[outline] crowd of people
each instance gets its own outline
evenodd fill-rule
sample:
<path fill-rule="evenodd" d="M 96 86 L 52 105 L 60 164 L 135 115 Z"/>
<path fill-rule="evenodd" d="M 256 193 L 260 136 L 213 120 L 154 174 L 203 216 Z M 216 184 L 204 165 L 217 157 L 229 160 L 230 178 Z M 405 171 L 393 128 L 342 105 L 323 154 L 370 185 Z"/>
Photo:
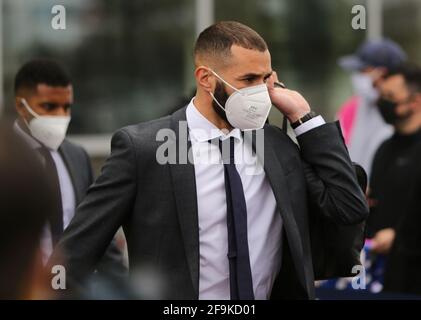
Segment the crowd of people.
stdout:
<path fill-rule="evenodd" d="M 351 72 L 355 94 L 339 109 L 338 116 L 352 160 L 362 165 L 369 176 L 369 186 L 367 192 L 367 197 L 370 208 L 370 214 L 366 224 L 366 246 L 365 251 L 367 272 L 368 290 L 375 293 L 382 291 L 399 294 L 421 295 L 421 281 L 417 270 L 421 267 L 420 242 L 421 238 L 419 193 L 421 192 L 419 162 L 421 153 L 421 69 L 413 63 L 409 62 L 407 56 L 397 43 L 386 39 L 377 41 L 367 41 L 354 54 L 340 59 L 339 63 L 346 70 Z"/>
<path fill-rule="evenodd" d="M 2 122 L 0 141 L 0 223 L 3 227 L 0 244 L 0 299 L 102 298 L 191 299 L 259 299 L 280 298 L 313 299 L 319 272 L 316 242 L 310 241 L 319 226 L 313 223 L 314 214 L 338 226 L 364 224 L 360 236 L 365 239 L 365 256 L 361 261 L 366 266 L 370 292 L 421 295 L 421 205 L 419 195 L 421 188 L 421 134 L 421 68 L 409 62 L 407 56 L 397 43 L 387 39 L 365 42 L 355 53 L 340 60 L 340 65 L 351 74 L 355 94 L 338 111 L 338 123 L 327 123 L 310 109 L 310 105 L 302 95 L 285 87 L 272 69 L 269 50 L 263 38 L 247 26 L 236 22 L 219 22 L 204 30 L 197 39 L 194 54 L 197 92 L 186 108 L 182 106 L 170 116 L 120 129 L 112 138 L 112 152 L 95 180 L 87 151 L 65 139 L 74 99 L 72 81 L 59 63 L 44 58 L 27 62 L 16 72 L 14 92 L 17 118 L 14 122 Z M 161 145 L 156 138 L 160 129 L 173 129 L 178 135 L 182 131 L 178 125 L 187 122 L 194 163 L 162 165 L 156 162 L 156 153 Z M 264 170 L 257 174 L 247 174 L 256 148 L 247 142 L 245 131 L 265 132 Z M 290 121 L 299 146 L 283 131 L 267 122 L 267 118 L 272 104 Z M 64 265 L 66 272 L 66 290 L 56 290 L 50 287 L 53 265 Z M 128 246 L 129 266 L 116 242 L 115 234 L 121 226 L 124 230 Z M 221 161 L 218 165 L 199 162 L 198 156 L 205 151 Z M 365 191 L 364 170 L 356 174 L 357 164 L 363 167 L 368 178 L 368 186 Z M 344 275 L 333 267 L 330 277 Z M 241 149 L 244 162 L 236 161 Z M 230 150 L 230 157 L 224 158 L 224 149 Z"/>

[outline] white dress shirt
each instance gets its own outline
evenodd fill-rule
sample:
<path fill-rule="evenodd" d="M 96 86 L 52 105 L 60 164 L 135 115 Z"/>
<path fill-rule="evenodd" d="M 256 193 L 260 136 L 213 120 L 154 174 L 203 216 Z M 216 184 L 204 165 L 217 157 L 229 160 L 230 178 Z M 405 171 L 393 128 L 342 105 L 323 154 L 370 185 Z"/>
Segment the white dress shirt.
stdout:
<path fill-rule="evenodd" d="M 63 213 L 63 228 L 66 228 L 69 224 L 75 213 L 76 203 L 76 199 L 72 181 L 69 173 L 62 157 L 57 151 L 49 150 L 56 167 L 60 186 L 61 198 Z M 53 250 L 53 243 L 49 223 L 44 228 L 44 229 L 40 244 L 44 263 L 47 262 Z M 41 147 L 40 143 L 22 129 L 16 121 L 14 129 L 27 143 L 34 150 Z M 45 161 L 41 156 L 41 161 L 45 162 Z"/>
<path fill-rule="evenodd" d="M 228 248 L 228 235 L 226 218 L 227 214 L 224 172 L 220 151 L 217 145 L 208 143 L 210 139 L 218 138 L 224 140 L 234 136 L 235 142 L 234 151 L 236 168 L 241 178 L 246 202 L 247 212 L 248 242 L 254 293 L 256 299 L 268 299 L 270 295 L 274 281 L 280 269 L 281 263 L 281 249 L 282 221 L 273 192 L 265 173 L 248 143 L 244 143 L 240 129 L 234 129 L 227 134 L 218 129 L 200 113 L 194 105 L 194 98 L 187 107 L 186 114 L 192 146 L 195 172 L 198 210 L 199 232 L 200 268 L 199 281 L 199 299 L 230 299 L 229 264 L 227 256 Z M 298 135 L 325 123 L 319 115 L 295 129 Z"/>

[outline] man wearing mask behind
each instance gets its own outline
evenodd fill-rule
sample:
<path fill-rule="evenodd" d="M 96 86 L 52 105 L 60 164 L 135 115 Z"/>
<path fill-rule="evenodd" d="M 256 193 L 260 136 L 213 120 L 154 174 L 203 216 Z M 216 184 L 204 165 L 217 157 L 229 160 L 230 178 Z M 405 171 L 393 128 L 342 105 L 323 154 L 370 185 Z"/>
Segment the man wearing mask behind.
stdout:
<path fill-rule="evenodd" d="M 336 123 L 326 124 L 321 116 L 315 116 L 304 98 L 297 92 L 275 86 L 276 76 L 272 69 L 269 50 L 263 38 L 252 29 L 237 22 L 219 22 L 205 29 L 197 39 L 194 53 L 195 63 L 196 95 L 189 104 L 167 117 L 123 128 L 113 136 L 111 155 L 58 246 L 68 259 L 66 264 L 68 275 L 81 279 L 97 263 L 97 259 L 115 231 L 122 225 L 128 242 L 131 275 L 148 268 L 155 271 L 164 285 L 161 298 L 176 299 L 254 299 L 285 298 L 308 299 L 314 297 L 314 280 L 309 233 L 309 215 L 320 213 L 339 224 L 353 224 L 362 221 L 368 215 L 368 209 Z M 272 103 L 287 116 L 295 129 L 301 149 L 279 128 L 265 124 Z M 248 139 L 250 130 L 265 140 L 254 140 L 256 149 L 260 154 L 264 170 L 259 170 L 253 157 L 253 142 Z M 166 151 L 169 161 L 161 161 L 162 149 Z"/>
<path fill-rule="evenodd" d="M 55 194 L 50 197 L 57 200 L 54 204 L 55 208 L 47 218 L 48 222 L 44 229 L 40 244 L 44 262 L 46 263 L 63 232 L 75 214 L 75 209 L 85 196 L 87 190 L 94 180 L 90 160 L 85 150 L 65 139 L 68 126 L 71 119 L 71 107 L 73 103 L 73 86 L 68 76 L 59 64 L 53 61 L 45 59 L 38 59 L 27 62 L 18 72 L 15 78 L 15 107 L 19 116 L 14 125 L 14 130 L 23 140 L 40 157 L 45 169 L 51 177 Z M 112 281 L 119 281 L 124 278 L 125 268 L 122 254 L 113 242 L 98 268 L 98 275 Z"/>
<path fill-rule="evenodd" d="M 383 121 L 376 107 L 376 103 L 378 96 L 378 87 L 383 80 L 384 75 L 400 66 L 406 59 L 406 55 L 398 45 L 391 40 L 385 39 L 384 40 L 368 41 L 362 44 L 355 54 L 343 57 L 339 61 L 339 65 L 346 70 L 352 73 L 351 80 L 355 95 L 345 102 L 338 112 L 337 116 L 340 122 L 344 137 L 349 150 L 351 159 L 361 165 L 370 177 L 373 156 L 380 144 L 392 134 L 392 127 Z"/>
<path fill-rule="evenodd" d="M 381 96 L 378 102 L 378 108 L 385 121 L 394 127 L 396 133 L 381 145 L 374 158 L 371 182 L 370 201 L 370 216 L 368 220 L 368 236 L 373 238 L 373 251 L 383 255 L 388 255 L 385 266 L 385 277 L 384 282 L 385 290 L 393 292 L 413 293 L 421 295 L 421 278 L 419 270 L 421 269 L 421 230 L 420 198 L 421 188 L 421 70 L 418 66 L 405 66 L 400 70 L 388 76 L 380 88 Z"/>

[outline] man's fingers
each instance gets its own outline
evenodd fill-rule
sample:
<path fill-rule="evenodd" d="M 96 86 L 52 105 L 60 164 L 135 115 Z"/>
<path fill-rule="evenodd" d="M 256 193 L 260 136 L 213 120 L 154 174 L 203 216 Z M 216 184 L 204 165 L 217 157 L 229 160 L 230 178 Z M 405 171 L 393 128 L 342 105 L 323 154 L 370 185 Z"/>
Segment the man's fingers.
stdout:
<path fill-rule="evenodd" d="M 383 249 L 384 245 L 383 245 L 382 241 L 380 241 L 377 239 L 373 239 L 372 244 L 372 251 L 380 253 Z"/>
<path fill-rule="evenodd" d="M 278 75 L 277 77 L 277 73 L 278 72 L 274 71 L 272 72 L 272 76 L 275 82 L 279 82 Z"/>
<path fill-rule="evenodd" d="M 278 88 L 285 88 L 285 85 L 281 82 L 279 80 L 276 71 L 273 71 L 270 77 L 268 78 L 267 85 L 269 89 Z"/>
<path fill-rule="evenodd" d="M 275 82 L 274 73 L 272 73 L 272 74 L 268 79 L 266 83 L 268 88 L 268 89 L 272 89 L 276 86 L 274 84 Z"/>
<path fill-rule="evenodd" d="M 373 251 L 377 251 L 378 247 L 379 246 L 377 241 L 373 240 L 372 242 L 372 246 L 371 247 Z"/>
<path fill-rule="evenodd" d="M 373 241 L 372 246 L 372 251 L 381 254 L 383 254 L 388 252 L 390 248 L 389 243 L 385 241 Z"/>

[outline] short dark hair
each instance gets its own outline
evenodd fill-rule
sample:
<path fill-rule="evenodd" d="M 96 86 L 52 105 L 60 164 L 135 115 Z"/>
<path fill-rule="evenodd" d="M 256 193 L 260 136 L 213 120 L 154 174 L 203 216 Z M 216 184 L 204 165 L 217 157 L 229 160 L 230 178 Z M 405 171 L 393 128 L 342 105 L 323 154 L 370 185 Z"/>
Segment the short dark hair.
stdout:
<path fill-rule="evenodd" d="M 194 53 L 195 57 L 206 55 L 216 58 L 227 57 L 231 56 L 231 48 L 234 44 L 247 49 L 257 50 L 262 52 L 266 51 L 268 47 L 264 39 L 255 31 L 246 25 L 233 21 L 222 21 L 212 25 L 201 32 L 195 44 Z"/>
<path fill-rule="evenodd" d="M 45 84 L 49 86 L 58 87 L 66 87 L 71 84 L 70 78 L 64 69 L 56 61 L 47 59 L 36 59 L 28 62 L 23 65 L 20 69 L 16 75 L 15 80 L 14 88 L 15 94 L 20 90 L 24 89 L 35 90 L 38 84 Z"/>

